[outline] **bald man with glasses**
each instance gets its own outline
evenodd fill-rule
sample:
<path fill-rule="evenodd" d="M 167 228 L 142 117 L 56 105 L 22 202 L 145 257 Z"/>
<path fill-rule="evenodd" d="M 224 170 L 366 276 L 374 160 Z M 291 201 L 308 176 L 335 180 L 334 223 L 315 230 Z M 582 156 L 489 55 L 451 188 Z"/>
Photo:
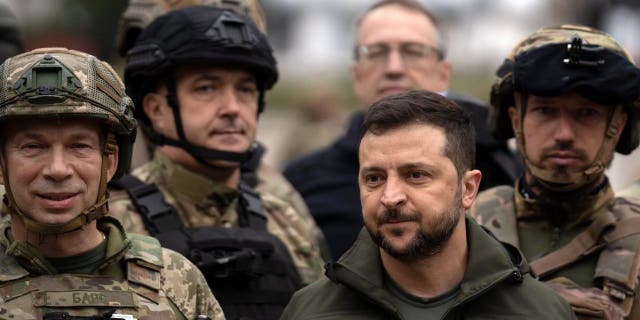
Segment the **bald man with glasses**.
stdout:
<path fill-rule="evenodd" d="M 476 165 L 483 173 L 481 190 L 492 186 L 512 183 L 519 173 L 513 156 L 504 144 L 497 142 L 484 127 L 488 109 L 480 103 L 469 98 L 448 93 L 452 65 L 446 60 L 443 42 L 435 17 L 415 0 L 384 0 L 373 5 L 357 20 L 353 63 L 351 69 L 354 91 L 361 101 L 363 109 L 351 118 L 346 133 L 327 148 L 294 160 L 287 165 L 284 173 L 300 193 L 327 239 L 334 258 L 338 258 L 351 246 L 363 224 L 361 214 L 358 185 L 358 148 L 360 129 L 363 119 L 363 112 L 376 101 L 386 96 L 412 89 L 422 89 L 441 93 L 450 97 L 470 113 L 476 129 L 477 141 Z"/>

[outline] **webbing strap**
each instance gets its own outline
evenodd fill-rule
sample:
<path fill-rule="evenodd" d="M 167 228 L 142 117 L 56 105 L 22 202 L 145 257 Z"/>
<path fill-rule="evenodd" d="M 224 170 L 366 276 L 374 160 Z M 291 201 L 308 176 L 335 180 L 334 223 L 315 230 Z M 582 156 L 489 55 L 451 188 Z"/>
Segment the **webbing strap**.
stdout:
<path fill-rule="evenodd" d="M 636 217 L 623 220 L 618 223 L 611 212 L 606 212 L 598 217 L 588 228 L 577 236 L 569 243 L 557 250 L 531 262 L 530 267 L 534 275 L 540 278 L 552 273 L 601 249 L 607 244 L 634 234 L 640 234 L 640 217 Z"/>
<path fill-rule="evenodd" d="M 162 193 L 155 184 L 149 184 L 142 181 L 133 175 L 126 174 L 114 184 L 125 189 L 129 195 L 134 206 L 141 216 L 147 230 L 153 235 L 183 228 L 183 224 L 176 210 L 166 202 Z"/>

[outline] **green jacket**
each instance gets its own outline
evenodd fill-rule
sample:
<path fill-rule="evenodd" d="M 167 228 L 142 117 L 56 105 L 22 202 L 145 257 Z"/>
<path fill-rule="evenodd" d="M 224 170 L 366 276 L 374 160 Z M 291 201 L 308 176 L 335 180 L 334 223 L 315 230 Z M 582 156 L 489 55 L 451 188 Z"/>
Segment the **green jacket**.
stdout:
<path fill-rule="evenodd" d="M 469 248 L 468 265 L 453 306 L 446 314 L 444 319 L 575 319 L 568 304 L 547 287 L 533 279 L 528 273 L 528 266 L 518 251 L 513 247 L 501 244 L 469 218 L 465 218 Z M 371 239 L 367 231 L 363 230 L 354 244 L 337 262 L 327 266 L 326 277 L 297 292 L 285 310 L 282 319 L 306 320 L 311 319 L 407 319 L 398 310 L 384 284 L 384 275 L 378 247 Z"/>
<path fill-rule="evenodd" d="M 106 217 L 98 219 L 98 227 L 106 236 L 106 256 L 96 271 L 90 274 L 59 274 L 41 252 L 26 241 L 13 241 L 10 231 L 10 223 L 5 219 L 0 224 L 0 319 L 42 319 L 44 314 L 52 312 L 67 312 L 72 316 L 96 316 L 112 310 L 117 314 L 131 315 L 136 319 L 155 319 L 159 320 L 194 319 L 199 315 L 205 315 L 214 320 L 224 319 L 221 309 L 198 269 L 185 258 L 174 252 L 160 247 L 157 239 L 139 235 L 126 235 L 120 224 L 113 218 Z"/>

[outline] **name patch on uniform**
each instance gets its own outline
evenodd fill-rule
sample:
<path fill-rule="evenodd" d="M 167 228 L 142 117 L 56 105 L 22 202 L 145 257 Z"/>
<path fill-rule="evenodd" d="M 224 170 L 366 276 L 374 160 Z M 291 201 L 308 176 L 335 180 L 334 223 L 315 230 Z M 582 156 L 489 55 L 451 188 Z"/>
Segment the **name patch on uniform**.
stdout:
<path fill-rule="evenodd" d="M 34 305 L 38 307 L 78 307 L 82 306 L 101 307 L 138 307 L 136 294 L 128 291 L 48 291 L 46 292 L 38 292 L 34 293 Z"/>

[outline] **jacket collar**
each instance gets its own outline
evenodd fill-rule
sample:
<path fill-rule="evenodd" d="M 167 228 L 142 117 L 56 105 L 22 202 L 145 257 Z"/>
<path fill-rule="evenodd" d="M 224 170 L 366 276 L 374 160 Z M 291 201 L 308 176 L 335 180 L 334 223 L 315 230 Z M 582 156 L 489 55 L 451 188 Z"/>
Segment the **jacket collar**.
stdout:
<path fill-rule="evenodd" d="M 218 182 L 193 172 L 187 169 L 171 160 L 160 151 L 156 149 L 152 163 L 158 170 L 153 170 L 159 174 L 159 179 L 164 187 L 171 193 L 184 195 L 195 203 L 200 203 L 209 199 L 215 199 L 220 203 L 220 207 L 229 207 L 238 196 L 238 192 Z"/>
<path fill-rule="evenodd" d="M 7 267 L 11 272 L 3 276 L 0 281 L 6 281 L 20 278 L 31 273 L 55 275 L 57 271 L 36 247 L 25 241 L 15 241 L 10 234 L 11 227 L 8 219 L 4 219 L 0 225 L 0 244 L 5 252 L 0 253 L 0 257 L 4 255 L 0 261 L 0 268 Z M 105 260 L 100 269 L 104 268 L 112 264 L 120 259 L 131 245 L 127 238 L 123 228 L 115 218 L 109 217 L 104 217 L 97 220 L 98 228 L 105 234 L 107 243 L 107 250 Z"/>
<path fill-rule="evenodd" d="M 455 304 L 459 305 L 512 276 L 516 279 L 522 276 L 521 270 L 528 270 L 519 252 L 514 249 L 508 250 L 471 219 L 465 216 L 468 244 L 468 263 L 466 271 L 460 286 L 460 291 Z M 344 285 L 374 301 L 378 304 L 392 313 L 397 314 L 397 309 L 392 303 L 391 295 L 384 289 L 384 273 L 378 247 L 372 240 L 367 230 L 363 227 L 356 242 L 336 263 L 327 264 L 326 276 L 333 281 Z"/>
<path fill-rule="evenodd" d="M 583 225 L 592 221 L 602 212 L 608 209 L 613 203 L 615 199 L 614 193 L 607 179 L 603 184 L 596 189 L 592 194 L 582 198 L 576 203 L 572 203 L 572 209 L 571 216 L 566 219 L 568 222 L 566 227 L 571 228 L 575 226 Z M 516 181 L 515 190 L 515 197 L 516 213 L 517 219 L 548 219 L 544 210 L 539 207 L 535 195 L 528 186 L 523 178 Z"/>

